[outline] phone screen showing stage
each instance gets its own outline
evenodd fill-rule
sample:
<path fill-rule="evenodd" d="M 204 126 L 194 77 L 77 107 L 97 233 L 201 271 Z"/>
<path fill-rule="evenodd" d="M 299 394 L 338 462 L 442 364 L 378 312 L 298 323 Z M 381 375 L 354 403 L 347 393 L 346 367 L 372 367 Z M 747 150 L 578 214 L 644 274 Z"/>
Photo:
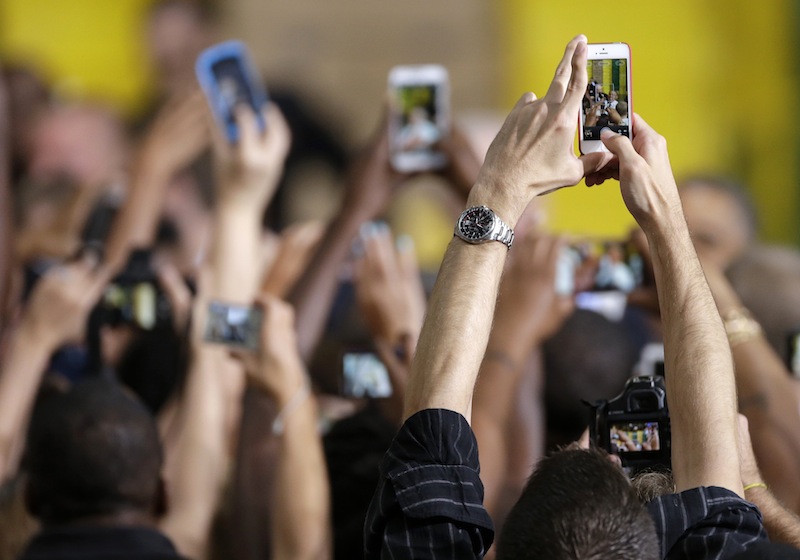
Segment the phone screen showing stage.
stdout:
<path fill-rule="evenodd" d="M 362 398 L 385 398 L 392 395 L 392 387 L 388 372 L 382 361 L 374 353 L 360 353 L 350 352 L 343 355 L 343 375 L 342 394 L 347 397 Z"/>
<path fill-rule="evenodd" d="M 437 88 L 435 84 L 401 86 L 397 89 L 399 113 L 399 121 L 394 144 L 397 151 L 406 152 L 426 152 L 431 150 L 434 144 L 440 140 L 442 132 L 437 124 L 438 120 L 437 109 Z"/>
<path fill-rule="evenodd" d="M 610 428 L 610 437 L 612 448 L 616 453 L 623 453 L 647 451 L 657 451 L 661 449 L 660 443 L 659 426 L 658 422 L 626 422 L 624 423 L 612 424 Z"/>
<path fill-rule="evenodd" d="M 582 106 L 583 123 L 582 137 L 584 141 L 600 141 L 600 131 L 604 128 L 608 128 L 613 131 L 630 137 L 630 100 L 627 80 L 628 70 L 628 64 L 626 59 L 600 59 L 598 60 L 589 60 L 587 65 L 588 75 L 588 83 Z"/>
<path fill-rule="evenodd" d="M 248 85 L 247 78 L 239 58 L 226 58 L 214 64 L 211 70 L 216 80 L 219 93 L 225 108 L 225 119 L 227 125 L 235 125 L 234 111 L 239 104 L 248 104 L 255 112 L 257 110 L 251 89 Z"/>

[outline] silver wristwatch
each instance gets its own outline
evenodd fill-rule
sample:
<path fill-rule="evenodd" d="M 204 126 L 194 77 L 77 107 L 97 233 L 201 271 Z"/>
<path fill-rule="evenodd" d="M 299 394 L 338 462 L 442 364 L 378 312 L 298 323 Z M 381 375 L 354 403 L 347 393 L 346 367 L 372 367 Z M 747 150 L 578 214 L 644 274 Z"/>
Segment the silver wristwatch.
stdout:
<path fill-rule="evenodd" d="M 485 206 L 475 206 L 464 211 L 458 220 L 455 229 L 455 235 L 468 243 L 477 244 L 492 241 L 498 241 L 504 243 L 509 249 L 513 243 L 514 235 L 513 230 L 498 217 L 492 210 Z"/>

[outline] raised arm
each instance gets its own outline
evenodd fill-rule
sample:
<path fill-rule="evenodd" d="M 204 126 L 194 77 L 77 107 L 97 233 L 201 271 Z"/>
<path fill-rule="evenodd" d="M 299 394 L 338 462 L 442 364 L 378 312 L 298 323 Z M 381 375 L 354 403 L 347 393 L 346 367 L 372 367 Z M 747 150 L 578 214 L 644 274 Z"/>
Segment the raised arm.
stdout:
<path fill-rule="evenodd" d="M 210 145 L 209 121 L 206 116 L 207 108 L 202 93 L 198 90 L 184 99 L 172 101 L 165 105 L 146 134 L 132 169 L 127 197 L 109 234 L 106 249 L 106 259 L 112 271 L 124 265 L 131 249 L 149 247 L 154 241 L 165 193 L 174 175 L 187 167 Z"/>
<path fill-rule="evenodd" d="M 13 274 L 12 250 L 13 244 L 13 231 L 12 202 L 10 190 L 10 166 L 11 150 L 9 102 L 4 79 L 0 77 L 0 345 L 2 342 L 10 312 L 11 281 Z"/>
<path fill-rule="evenodd" d="M 795 474 L 800 467 L 800 408 L 795 390 L 795 382 L 783 362 L 764 336 L 757 323 L 747 316 L 741 301 L 720 269 L 704 260 L 704 270 L 720 314 L 726 326 L 734 362 L 739 409 L 747 418 L 755 452 L 761 463 L 761 470 L 772 492 L 776 496 L 793 511 L 800 512 L 800 491 Z"/>
<path fill-rule="evenodd" d="M 521 400 L 532 403 L 533 414 L 538 416 L 538 425 L 526 426 L 528 432 L 532 432 L 536 447 L 529 450 L 529 464 L 533 464 L 544 453 L 544 427 L 542 394 L 543 379 L 533 379 L 534 391 L 526 393 L 524 400 L 519 397 L 532 351 L 557 330 L 574 307 L 572 298 L 557 295 L 555 291 L 556 264 L 564 243 L 530 230 L 514 247 L 502 280 L 492 329 L 475 391 L 473 417 L 473 426 L 481 454 L 481 476 L 486 492 L 486 506 L 496 523 L 502 515 L 500 499 L 507 480 L 510 453 L 521 446 L 519 439 L 512 432 L 509 425 Z"/>
<path fill-rule="evenodd" d="M 249 382 L 257 389 L 273 399 L 280 412 L 272 424 L 261 428 L 270 431 L 278 440 L 275 481 L 274 502 L 269 505 L 272 510 L 271 523 L 272 558 L 276 560 L 315 560 L 329 558 L 331 549 L 330 532 L 330 491 L 321 440 L 317 426 L 318 415 L 316 401 L 310 389 L 309 381 L 297 349 L 293 312 L 287 304 L 271 297 L 263 297 L 258 301 L 264 313 L 260 351 L 256 354 L 238 353 L 246 366 Z"/>
<path fill-rule="evenodd" d="M 52 353 L 65 343 L 83 341 L 88 313 L 96 302 L 103 286 L 95 269 L 96 263 L 88 258 L 68 265 L 54 267 L 38 283 L 23 314 L 20 324 L 11 335 L 7 351 L 4 356 L 0 372 L 0 484 L 15 471 L 29 415 Z"/>
<path fill-rule="evenodd" d="M 425 408 L 443 408 L 455 411 L 469 419 L 474 385 L 487 343 L 501 274 L 508 251 L 502 243 L 469 244 L 455 237 L 448 248 L 430 300 L 408 387 L 405 417 Z M 534 196 L 578 183 L 584 175 L 584 165 L 592 171 L 604 156 L 597 154 L 578 159 L 572 149 L 575 131 L 575 116 L 579 109 L 587 78 L 585 70 L 586 55 L 585 38 L 580 37 L 570 42 L 546 96 L 539 100 L 531 93 L 525 94 L 511 112 L 490 148 L 476 184 L 470 194 L 467 206 L 486 205 L 512 228 Z"/>
<path fill-rule="evenodd" d="M 338 212 L 328 225 L 310 263 L 289 295 L 288 301 L 295 306 L 300 353 L 305 361 L 309 360 L 321 336 L 338 288 L 340 268 L 350 253 L 351 245 L 363 223 L 373 220 L 385 210 L 395 188 L 404 178 L 391 169 L 389 160 L 388 121 L 384 120 L 369 145 L 354 162 L 348 176 L 345 197 Z M 331 380 L 316 380 L 330 386 Z"/>
<path fill-rule="evenodd" d="M 647 237 L 652 258 L 664 333 L 666 381 L 672 428 L 672 465 L 677 491 L 703 486 L 720 486 L 743 496 L 743 490 L 739 472 L 736 389 L 731 354 L 724 328 L 689 235 L 671 169 L 665 140 L 637 115 L 634 125 L 635 135 L 633 143 L 625 137 L 605 130 L 602 135 L 603 142 L 619 159 L 618 175 L 623 199 Z"/>

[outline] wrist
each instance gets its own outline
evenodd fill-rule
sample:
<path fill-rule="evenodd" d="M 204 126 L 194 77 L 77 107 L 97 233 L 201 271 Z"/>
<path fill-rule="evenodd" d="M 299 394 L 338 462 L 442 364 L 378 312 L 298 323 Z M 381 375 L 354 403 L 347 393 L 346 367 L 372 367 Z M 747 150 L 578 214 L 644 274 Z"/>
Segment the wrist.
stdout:
<path fill-rule="evenodd" d="M 467 208 L 484 205 L 497 214 L 507 225 L 513 229 L 530 201 L 529 197 L 516 194 L 508 186 L 479 180 L 472 188 L 467 199 Z"/>
<path fill-rule="evenodd" d="M 39 325 L 32 321 L 23 319 L 17 331 L 16 336 L 17 344 L 25 348 L 29 348 L 35 351 L 50 354 L 54 352 L 61 344 L 58 334 L 53 330 L 44 325 Z"/>

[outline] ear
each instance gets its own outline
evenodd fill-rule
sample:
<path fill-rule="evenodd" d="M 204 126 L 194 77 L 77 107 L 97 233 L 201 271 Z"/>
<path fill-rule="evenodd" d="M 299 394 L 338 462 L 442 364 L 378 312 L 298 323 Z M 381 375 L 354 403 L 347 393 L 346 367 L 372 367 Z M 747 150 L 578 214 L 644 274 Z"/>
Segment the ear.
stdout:
<path fill-rule="evenodd" d="M 159 477 L 153 511 L 155 517 L 159 518 L 165 515 L 168 510 L 168 495 L 165 480 L 161 477 Z"/>

